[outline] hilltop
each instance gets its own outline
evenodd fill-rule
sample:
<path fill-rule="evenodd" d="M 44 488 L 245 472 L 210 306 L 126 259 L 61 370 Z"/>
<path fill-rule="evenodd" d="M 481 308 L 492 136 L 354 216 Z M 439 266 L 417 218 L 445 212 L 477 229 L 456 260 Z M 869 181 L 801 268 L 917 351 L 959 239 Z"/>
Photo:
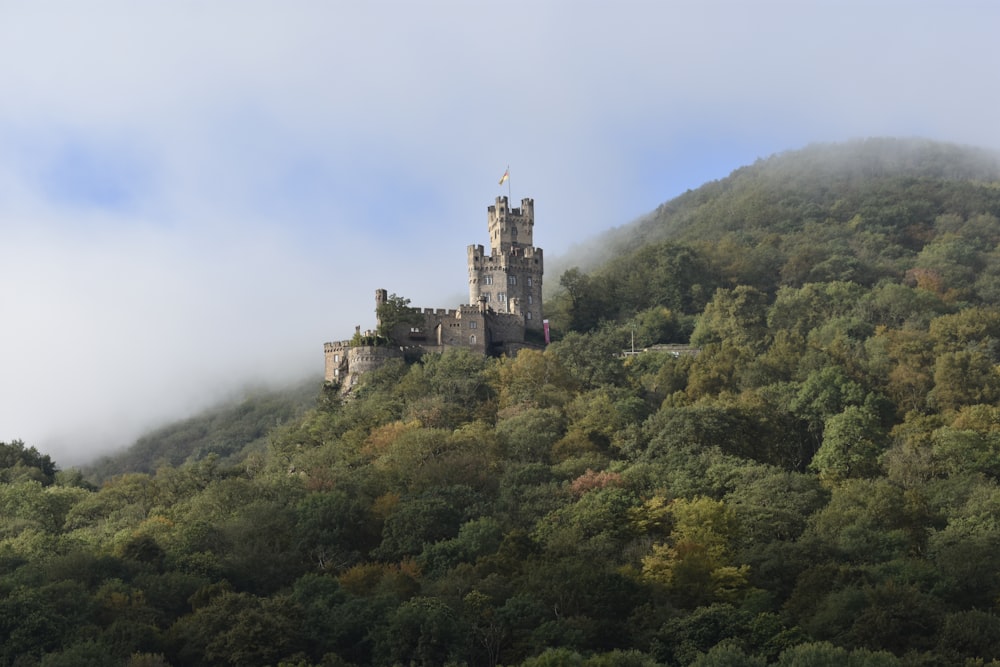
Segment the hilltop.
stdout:
<path fill-rule="evenodd" d="M 997 238 L 996 217 L 1000 216 L 1000 157 L 995 152 L 922 140 L 872 139 L 841 144 L 818 145 L 775 155 L 676 197 L 641 219 L 606 233 L 599 242 L 609 249 L 609 260 L 587 272 L 572 272 L 563 279 L 563 303 L 550 302 L 549 313 L 564 329 L 592 329 L 601 318 L 623 320 L 653 305 L 666 305 L 676 312 L 697 316 L 718 287 L 751 286 L 773 296 L 779 288 L 818 282 L 849 281 L 869 288 L 883 281 L 940 280 L 939 291 L 960 280 L 962 293 L 954 298 L 997 302 L 1000 269 L 991 254 Z M 567 298 L 577 304 L 574 313 L 567 312 Z"/>

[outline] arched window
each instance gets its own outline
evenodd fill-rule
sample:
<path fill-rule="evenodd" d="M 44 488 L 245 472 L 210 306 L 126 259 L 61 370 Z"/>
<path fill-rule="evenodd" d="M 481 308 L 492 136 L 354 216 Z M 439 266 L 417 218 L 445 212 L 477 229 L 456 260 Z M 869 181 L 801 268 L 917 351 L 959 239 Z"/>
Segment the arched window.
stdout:
<path fill-rule="evenodd" d="M 470 345 L 476 345 L 477 339 L 475 334 L 471 334 L 473 335 L 470 335 L 469 340 Z"/>

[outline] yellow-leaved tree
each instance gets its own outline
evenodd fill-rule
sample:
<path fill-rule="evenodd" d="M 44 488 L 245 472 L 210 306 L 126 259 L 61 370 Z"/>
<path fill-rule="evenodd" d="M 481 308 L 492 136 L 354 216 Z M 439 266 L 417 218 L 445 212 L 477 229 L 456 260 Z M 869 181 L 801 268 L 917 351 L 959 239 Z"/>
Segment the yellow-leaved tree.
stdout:
<path fill-rule="evenodd" d="M 732 602 L 746 591 L 749 565 L 734 565 L 729 545 L 738 527 L 734 511 L 723 502 L 700 496 L 689 500 L 681 498 L 675 499 L 665 506 L 654 498 L 650 500 L 651 510 L 666 509 L 672 520 L 672 527 L 667 541 L 654 545 L 651 553 L 643 559 L 643 576 L 648 580 L 663 585 L 679 605 L 693 607 L 717 602 Z"/>

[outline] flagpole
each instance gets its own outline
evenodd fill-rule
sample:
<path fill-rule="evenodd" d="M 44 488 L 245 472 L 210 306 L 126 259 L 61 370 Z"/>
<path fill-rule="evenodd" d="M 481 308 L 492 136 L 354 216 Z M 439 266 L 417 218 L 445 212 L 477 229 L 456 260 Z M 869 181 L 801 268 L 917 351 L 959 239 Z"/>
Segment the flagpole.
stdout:
<path fill-rule="evenodd" d="M 506 180 L 508 186 L 508 201 L 510 201 L 511 195 L 510 177 L 509 163 L 504 173 L 499 182 L 499 185 L 502 186 Z"/>

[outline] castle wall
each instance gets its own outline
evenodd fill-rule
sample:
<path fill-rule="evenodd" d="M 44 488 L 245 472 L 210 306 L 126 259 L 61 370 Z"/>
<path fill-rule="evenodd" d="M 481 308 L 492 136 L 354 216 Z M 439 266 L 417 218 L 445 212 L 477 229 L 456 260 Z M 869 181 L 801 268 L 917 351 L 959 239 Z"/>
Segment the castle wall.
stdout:
<path fill-rule="evenodd" d="M 395 358 L 413 359 L 427 353 L 443 352 L 449 348 L 466 348 L 481 354 L 515 354 L 520 349 L 533 346 L 525 342 L 525 330 L 543 330 L 542 283 L 544 271 L 543 250 L 533 246 L 534 209 L 532 198 L 522 199 L 520 208 L 510 208 L 507 197 L 497 197 L 495 205 L 488 207 L 489 255 L 482 244 L 467 246 L 470 304 L 453 309 L 412 309 L 419 317 L 415 324 L 399 324 L 389 334 L 393 344 L 385 346 L 351 345 L 351 341 L 324 343 L 325 381 L 340 384 L 342 392 L 348 393 L 360 376 Z M 376 309 L 389 298 L 387 291 L 379 288 L 376 292 Z M 367 332 L 373 341 L 375 334 Z"/>
<path fill-rule="evenodd" d="M 354 346 L 347 349 L 347 357 L 348 369 L 344 378 L 342 387 L 346 391 L 356 384 L 360 376 L 378 368 L 390 359 L 402 359 L 404 355 L 402 350 L 398 347 L 384 346 Z"/>
<path fill-rule="evenodd" d="M 500 351 L 507 345 L 514 342 L 523 343 L 525 330 L 525 321 L 520 315 L 512 313 L 487 313 L 486 317 L 490 338 L 491 351 Z"/>
<path fill-rule="evenodd" d="M 348 365 L 348 350 L 351 349 L 348 341 L 341 341 L 339 342 L 328 342 L 324 344 L 325 371 L 324 378 L 326 382 L 331 383 L 340 382 L 347 373 Z"/>
<path fill-rule="evenodd" d="M 462 305 L 457 309 L 412 309 L 422 316 L 422 323 L 415 326 L 407 324 L 397 326 L 391 333 L 392 338 L 404 346 L 421 348 L 426 352 L 442 351 L 448 347 L 464 347 L 485 354 L 487 350 L 487 334 L 484 315 L 477 306 Z"/>

